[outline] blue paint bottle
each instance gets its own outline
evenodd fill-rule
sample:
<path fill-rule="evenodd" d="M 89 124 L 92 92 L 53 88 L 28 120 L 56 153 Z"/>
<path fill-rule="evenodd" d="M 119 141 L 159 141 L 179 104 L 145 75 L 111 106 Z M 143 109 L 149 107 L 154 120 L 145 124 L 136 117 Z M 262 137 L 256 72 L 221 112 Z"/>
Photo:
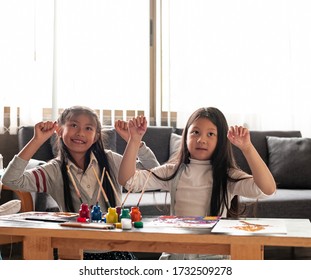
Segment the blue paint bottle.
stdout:
<path fill-rule="evenodd" d="M 91 213 L 91 218 L 92 222 L 100 222 L 102 219 L 102 212 L 99 205 L 98 204 L 97 202 L 96 205 L 93 206 Z"/>

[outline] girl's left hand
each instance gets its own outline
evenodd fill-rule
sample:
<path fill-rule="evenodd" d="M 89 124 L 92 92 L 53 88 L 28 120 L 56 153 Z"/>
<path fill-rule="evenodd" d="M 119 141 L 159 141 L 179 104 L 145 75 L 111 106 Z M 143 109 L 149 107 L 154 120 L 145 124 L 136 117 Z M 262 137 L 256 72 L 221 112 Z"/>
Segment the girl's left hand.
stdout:
<path fill-rule="evenodd" d="M 240 149 L 243 150 L 250 146 L 251 145 L 250 134 L 248 129 L 242 126 L 230 126 L 227 136 L 229 140 L 232 144 L 236 146 Z"/>
<path fill-rule="evenodd" d="M 147 129 L 147 121 L 145 117 L 143 116 L 139 116 L 135 118 L 133 118 L 130 120 L 129 121 L 129 129 L 131 137 L 132 138 L 138 139 L 141 140 L 145 133 Z"/>

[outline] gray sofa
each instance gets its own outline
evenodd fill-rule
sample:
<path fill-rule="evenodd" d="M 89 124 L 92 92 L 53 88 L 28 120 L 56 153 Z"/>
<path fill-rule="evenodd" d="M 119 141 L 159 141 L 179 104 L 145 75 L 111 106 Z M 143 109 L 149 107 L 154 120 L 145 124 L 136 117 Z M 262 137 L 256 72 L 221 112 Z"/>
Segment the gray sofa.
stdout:
<path fill-rule="evenodd" d="M 309 171 L 311 164 L 311 139 L 303 138 L 299 131 L 251 131 L 251 139 L 256 149 L 271 171 L 277 183 L 278 188 L 275 196 L 269 199 L 255 201 L 241 197 L 239 198 L 241 210 L 245 208 L 245 216 L 251 217 L 272 218 L 306 218 L 311 219 L 311 172 Z M 182 130 L 169 127 L 149 127 L 143 139 L 146 143 L 154 152 L 159 162 L 164 163 L 175 153 L 178 147 L 181 137 Z M 170 198 L 168 193 L 159 191 L 144 193 L 140 204 L 140 208 L 143 215 L 160 215 L 169 213 Z M 107 135 L 106 147 L 122 154 L 126 145 L 125 141 L 118 135 L 112 127 L 104 128 Z M 42 211 L 47 210 L 55 211 L 58 207 L 50 198 L 43 195 L 34 195 L 36 210 Z M 51 145 L 48 140 L 39 150 L 35 155 L 30 167 L 38 163 L 37 160 L 46 161 L 53 157 L 53 153 Z M 21 127 L 18 132 L 18 143 L 20 150 L 29 140 L 33 134 L 33 126 Z M 250 173 L 249 167 L 240 150 L 234 147 L 233 149 L 237 163 L 244 170 Z M 140 194 L 130 194 L 126 201 L 125 206 L 130 207 L 137 204 Z"/>
<path fill-rule="evenodd" d="M 239 198 L 241 206 L 246 205 L 246 216 L 252 217 L 273 218 L 304 218 L 311 219 L 311 174 L 310 170 L 311 162 L 311 139 L 301 137 L 300 131 L 251 131 L 251 139 L 258 152 L 269 168 L 277 184 L 277 192 L 272 198 L 255 201 L 241 197 Z M 251 172 L 241 152 L 234 148 L 235 156 L 240 167 L 247 172 Z"/>

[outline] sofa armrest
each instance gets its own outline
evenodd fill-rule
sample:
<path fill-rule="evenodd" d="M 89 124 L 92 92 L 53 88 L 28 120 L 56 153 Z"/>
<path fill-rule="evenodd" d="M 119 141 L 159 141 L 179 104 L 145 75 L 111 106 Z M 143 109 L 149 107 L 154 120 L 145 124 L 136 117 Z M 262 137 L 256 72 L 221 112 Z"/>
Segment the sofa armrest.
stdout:
<path fill-rule="evenodd" d="M 13 190 L 8 187 L 4 185 L 2 185 L 2 190 L 5 191 L 10 191 L 14 192 L 17 197 L 21 202 L 21 207 L 20 212 L 25 212 L 34 211 L 33 199 L 32 198 L 31 194 L 28 192 L 24 192 L 16 190 Z"/>

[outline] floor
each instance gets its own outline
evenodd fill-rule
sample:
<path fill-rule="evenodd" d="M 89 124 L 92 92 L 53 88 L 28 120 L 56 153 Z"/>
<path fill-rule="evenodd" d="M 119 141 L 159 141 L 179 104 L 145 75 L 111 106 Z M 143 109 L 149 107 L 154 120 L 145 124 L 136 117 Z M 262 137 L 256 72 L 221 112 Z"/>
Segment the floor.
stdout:
<path fill-rule="evenodd" d="M 297 248 L 287 247 L 265 247 L 265 259 L 270 260 L 311 260 L 311 248 L 295 247 Z M 21 243 L 17 243 L 10 245 L 4 245 L 0 246 L 0 249 L 3 260 L 20 260 L 21 256 L 22 248 Z M 155 253 L 149 254 L 151 253 L 135 253 L 138 259 L 159 259 L 160 254 Z"/>

